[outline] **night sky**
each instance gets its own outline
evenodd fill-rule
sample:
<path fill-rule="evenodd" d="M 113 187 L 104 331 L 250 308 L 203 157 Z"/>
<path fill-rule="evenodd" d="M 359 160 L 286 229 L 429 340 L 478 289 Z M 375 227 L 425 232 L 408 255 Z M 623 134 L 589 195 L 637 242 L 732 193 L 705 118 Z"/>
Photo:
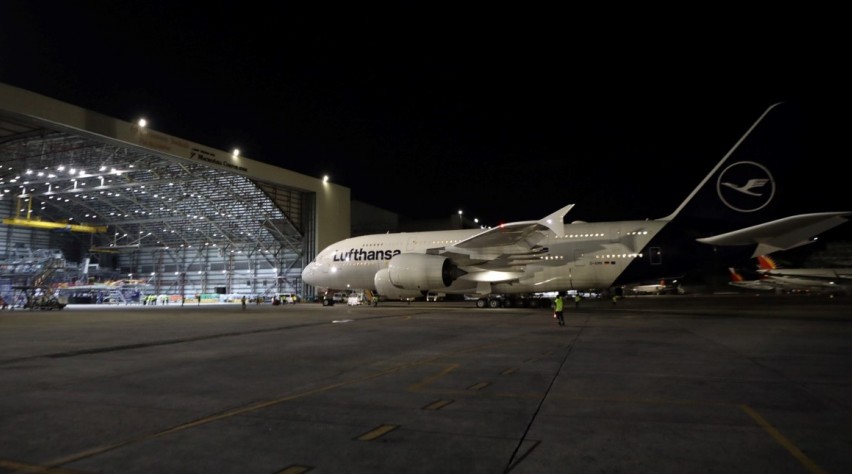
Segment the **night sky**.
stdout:
<path fill-rule="evenodd" d="M 448 3 L 411 3 L 368 10 L 314 3 L 310 11 L 287 2 L 274 3 L 275 9 L 250 2 L 207 3 L 194 7 L 158 2 L 26 2 L 4 1 L 0 21 L 0 81 L 124 120 L 147 117 L 153 129 L 224 150 L 240 147 L 244 156 L 317 177 L 328 174 L 333 181 L 352 189 L 352 198 L 411 217 L 454 216 L 459 209 L 487 224 L 540 218 L 569 203 L 577 203 L 567 220 L 599 220 L 661 217 L 670 213 L 768 106 L 782 100 L 803 105 L 811 125 L 813 161 L 831 161 L 802 170 L 816 190 L 801 199 L 818 199 L 827 211 L 852 209 L 840 164 L 850 159 L 849 56 L 841 27 L 831 12 L 666 12 L 680 21 L 656 19 L 660 12 L 630 12 L 550 11 L 535 6 L 498 10 L 491 4 L 461 9 Z"/>

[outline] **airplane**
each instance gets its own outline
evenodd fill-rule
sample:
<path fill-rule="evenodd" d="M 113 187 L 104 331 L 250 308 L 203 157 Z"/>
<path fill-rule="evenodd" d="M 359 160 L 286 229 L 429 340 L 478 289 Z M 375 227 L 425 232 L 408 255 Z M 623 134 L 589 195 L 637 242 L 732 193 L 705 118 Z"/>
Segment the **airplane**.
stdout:
<path fill-rule="evenodd" d="M 741 280 L 729 282 L 734 286 L 763 290 L 767 289 L 778 290 L 801 290 L 832 293 L 847 293 L 852 292 L 852 268 L 779 268 L 773 258 L 768 255 L 756 256 L 758 263 L 758 273 L 761 278 L 754 280 L 744 280 L 733 268 L 729 269 L 733 275 L 738 275 Z"/>
<path fill-rule="evenodd" d="M 750 280 L 746 280 L 744 276 L 733 267 L 729 267 L 728 270 L 730 274 L 731 282 L 730 280 L 729 285 L 744 289 L 764 291 L 772 291 L 776 290 L 776 286 L 761 278 Z"/>
<path fill-rule="evenodd" d="M 627 286 L 626 289 L 633 294 L 644 295 L 678 294 L 680 289 L 677 280 L 660 279 L 658 282 L 652 283 L 645 283 Z"/>
<path fill-rule="evenodd" d="M 779 102 L 766 109 L 755 122 L 676 209 L 667 216 L 651 220 L 564 223 L 564 217 L 575 205 L 569 204 L 539 220 L 508 223 L 492 228 L 380 234 L 352 237 L 327 246 L 302 270 L 303 282 L 321 289 L 371 289 L 387 299 L 410 299 L 435 291 L 451 294 L 478 294 L 476 306 L 492 308 L 526 304 L 532 294 L 551 291 L 586 290 L 616 291 L 628 283 L 684 275 L 693 270 L 707 271 L 708 265 L 721 268 L 746 259 L 808 244 L 819 234 L 846 222 L 851 211 L 813 212 L 792 212 L 790 203 L 807 191 L 799 190 L 802 158 L 799 145 L 789 142 L 797 130 L 795 108 Z"/>

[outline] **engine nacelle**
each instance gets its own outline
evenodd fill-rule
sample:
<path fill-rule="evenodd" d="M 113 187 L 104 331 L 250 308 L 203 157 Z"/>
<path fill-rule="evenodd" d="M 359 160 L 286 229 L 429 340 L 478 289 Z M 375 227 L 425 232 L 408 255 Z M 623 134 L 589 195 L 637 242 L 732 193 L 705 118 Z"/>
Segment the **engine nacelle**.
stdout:
<path fill-rule="evenodd" d="M 421 296 L 422 292 L 418 290 L 407 290 L 394 286 L 390 279 L 388 269 L 380 269 L 374 277 L 374 285 L 379 294 L 388 299 L 395 300 L 397 299 L 402 300 Z"/>
<path fill-rule="evenodd" d="M 388 266 L 390 281 L 395 287 L 404 289 L 425 291 L 443 289 L 449 287 L 458 276 L 458 269 L 447 258 L 435 255 L 423 254 L 399 254 L 390 259 Z"/>

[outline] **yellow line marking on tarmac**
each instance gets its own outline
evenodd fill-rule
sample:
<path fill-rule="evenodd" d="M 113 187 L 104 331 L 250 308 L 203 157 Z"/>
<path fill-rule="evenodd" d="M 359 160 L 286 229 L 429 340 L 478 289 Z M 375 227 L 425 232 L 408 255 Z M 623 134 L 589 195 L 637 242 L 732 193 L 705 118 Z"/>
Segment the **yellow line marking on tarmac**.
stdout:
<path fill-rule="evenodd" d="M 466 353 L 473 352 L 495 346 L 505 345 L 506 341 L 500 341 L 437 355 L 421 360 L 402 364 L 362 377 L 340 382 L 294 394 L 270 400 L 259 402 L 236 408 L 188 422 L 154 433 L 141 435 L 111 444 L 104 445 L 48 462 L 48 466 L 59 466 L 93 456 L 136 443 L 154 439 L 206 424 L 238 415 L 274 406 L 282 403 L 325 392 L 333 389 L 356 384 L 415 367 L 428 364 L 445 357 Z"/>
<path fill-rule="evenodd" d="M 427 389 L 420 392 L 423 393 L 446 396 L 485 398 L 520 398 L 541 399 L 545 394 L 541 392 L 501 392 L 497 393 L 485 391 L 475 391 L 470 388 L 464 390 L 454 389 Z"/>
<path fill-rule="evenodd" d="M 425 410 L 438 410 L 452 403 L 454 401 L 450 400 L 437 400 L 422 408 Z"/>
<path fill-rule="evenodd" d="M 386 434 L 399 428 L 399 425 L 391 425 L 385 424 L 378 427 L 356 438 L 356 440 L 363 441 L 369 441 L 374 440 Z"/>
<path fill-rule="evenodd" d="M 637 399 L 613 397 L 571 397 L 570 400 L 597 401 L 602 401 L 626 403 L 660 404 L 677 405 L 686 405 L 738 407 L 748 415 L 807 469 L 811 474 L 829 474 L 824 470 L 805 454 L 790 440 L 783 435 L 773 426 L 759 414 L 747 405 L 743 404 L 734 404 L 722 402 L 713 402 L 685 400 L 641 399 Z M 499 393 L 498 396 L 514 396 L 509 393 Z"/>
<path fill-rule="evenodd" d="M 518 369 L 516 368 L 510 368 L 501 372 L 501 375 L 510 375 L 518 371 Z"/>
<path fill-rule="evenodd" d="M 688 405 L 715 406 L 731 407 L 735 404 L 724 402 L 714 402 L 699 400 L 685 400 L 663 399 L 647 399 L 639 398 L 617 397 L 594 397 L 570 396 L 561 398 L 567 400 L 590 401 L 626 403 L 655 404 Z"/>
<path fill-rule="evenodd" d="M 530 363 L 535 362 L 539 360 L 538 358 L 530 358 L 525 360 L 524 359 L 524 363 Z"/>
<path fill-rule="evenodd" d="M 32 473 L 41 474 L 81 474 L 87 471 L 82 471 L 69 469 L 34 465 L 14 461 L 6 459 L 0 459 L 0 469 L 7 470 L 14 472 Z"/>
<path fill-rule="evenodd" d="M 509 398 L 539 400 L 547 394 L 540 392 L 498 392 L 493 395 L 496 398 Z"/>
<path fill-rule="evenodd" d="M 488 382 L 479 382 L 469 387 L 468 390 L 472 390 L 477 391 L 482 389 L 490 385 L 490 383 Z"/>
<path fill-rule="evenodd" d="M 747 405 L 743 404 L 738 406 L 753 419 L 774 439 L 789 452 L 810 472 L 816 474 L 827 474 L 827 471 L 825 471 L 806 455 L 802 451 L 797 448 L 793 442 L 784 436 L 773 426 L 759 414 Z"/>
<path fill-rule="evenodd" d="M 276 474 L 302 474 L 309 471 L 314 468 L 305 466 L 297 465 L 293 465 L 287 467 L 282 470 L 277 472 Z"/>
<path fill-rule="evenodd" d="M 460 364 L 452 364 L 447 367 L 437 374 L 428 377 L 417 383 L 410 385 L 409 388 L 410 391 L 417 391 L 430 384 L 454 370 L 459 367 Z"/>

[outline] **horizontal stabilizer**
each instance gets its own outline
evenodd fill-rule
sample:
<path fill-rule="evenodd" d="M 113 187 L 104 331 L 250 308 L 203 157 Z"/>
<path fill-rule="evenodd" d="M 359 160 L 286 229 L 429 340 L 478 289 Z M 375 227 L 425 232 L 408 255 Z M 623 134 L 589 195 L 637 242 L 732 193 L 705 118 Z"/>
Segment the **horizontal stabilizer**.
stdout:
<path fill-rule="evenodd" d="M 792 216 L 769 222 L 705 238 L 695 239 L 699 242 L 719 246 L 758 245 L 752 257 L 790 249 L 809 243 L 813 236 L 837 226 L 847 221 L 847 216 L 852 215 L 852 212 L 827 212 Z"/>

